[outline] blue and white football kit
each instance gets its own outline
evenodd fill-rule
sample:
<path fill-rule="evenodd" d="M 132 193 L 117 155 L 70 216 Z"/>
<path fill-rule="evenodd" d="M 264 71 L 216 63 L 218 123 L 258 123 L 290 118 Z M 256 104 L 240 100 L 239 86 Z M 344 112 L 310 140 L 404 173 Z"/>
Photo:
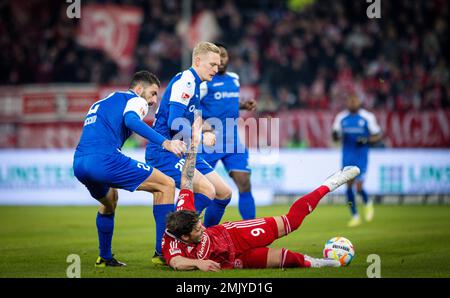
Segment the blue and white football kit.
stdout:
<path fill-rule="evenodd" d="M 191 128 L 194 118 L 194 111 L 199 108 L 199 86 L 201 81 L 193 68 L 187 70 L 177 74 L 169 83 L 162 97 L 161 102 L 157 111 L 153 127 L 156 131 L 168 139 L 177 138 L 182 138 L 185 140 L 190 140 L 191 132 Z M 176 187 L 180 188 L 182 170 L 185 160 L 184 158 L 180 158 L 158 145 L 153 143 L 148 143 L 146 149 L 146 160 L 148 164 L 158 169 L 175 180 Z M 196 169 L 205 175 L 213 171 L 213 168 L 199 156 L 197 157 Z"/>
<path fill-rule="evenodd" d="M 169 139 L 176 138 L 182 138 L 185 140 L 190 140 L 191 132 L 191 127 L 194 120 L 194 111 L 200 108 L 199 100 L 201 79 L 192 67 L 189 69 L 177 74 L 169 83 L 162 97 L 153 127 L 158 132 L 165 137 Z M 159 146 L 149 143 L 146 149 L 146 160 L 148 164 L 159 169 L 161 171 L 174 179 L 177 188 L 180 188 L 182 172 L 185 160 L 185 158 L 179 158 Z M 221 200 L 216 198 L 209 198 L 205 195 L 200 193 L 195 193 L 195 205 L 197 212 L 201 213 L 206 208 L 204 219 L 204 225 L 209 226 L 218 224 L 230 199 Z M 205 175 L 210 173 L 214 170 L 201 156 L 197 155 L 196 168 L 201 174 Z"/>
<path fill-rule="evenodd" d="M 360 167 L 360 173 L 354 180 L 363 182 L 366 173 L 368 164 L 369 146 L 369 142 L 360 142 L 359 140 L 364 139 L 368 140 L 370 136 L 379 134 L 381 130 L 373 113 L 363 109 L 359 109 L 355 114 L 347 110 L 340 112 L 336 117 L 333 124 L 333 131 L 337 132 L 342 138 L 342 167 L 354 165 Z M 353 216 L 357 215 L 355 196 L 352 188 L 348 187 L 347 190 L 347 197 Z M 360 193 L 365 204 L 368 204 L 368 195 L 362 188 Z"/>
<path fill-rule="evenodd" d="M 338 114 L 335 119 L 333 125 L 333 131 L 335 131 L 342 136 L 342 163 L 343 167 L 351 165 L 355 165 L 359 167 L 361 172 L 359 176 L 354 180 L 364 180 L 365 174 L 367 170 L 368 161 L 369 143 L 363 144 L 358 143 L 358 139 L 363 138 L 368 138 L 373 135 L 379 134 L 381 130 L 376 121 L 374 114 L 363 109 L 359 109 L 357 113 L 351 113 L 347 110 Z"/>
<path fill-rule="evenodd" d="M 234 171 L 251 173 L 248 162 L 249 155 L 247 149 L 239 140 L 237 121 L 240 107 L 239 100 L 240 86 L 238 74 L 227 72 L 223 74 L 216 74 L 213 78 L 211 82 L 203 82 L 200 86 L 200 100 L 203 119 L 207 120 L 213 126 L 215 126 L 217 142 L 214 147 L 203 146 L 200 156 L 214 168 L 220 159 L 228 173 Z M 239 209 L 243 219 L 251 219 L 255 218 L 255 208 L 254 199 L 251 192 L 243 192 L 239 194 Z"/>
<path fill-rule="evenodd" d="M 120 151 L 123 144 L 133 131 L 145 137 L 157 146 L 161 146 L 166 139 L 145 124 L 142 120 L 148 113 L 148 105 L 146 100 L 138 95 L 132 90 L 124 92 L 114 92 L 107 97 L 94 103 L 85 118 L 82 134 L 74 155 L 73 167 L 76 178 L 87 187 L 92 197 L 100 199 L 106 196 L 110 188 L 118 188 L 133 191 L 152 174 L 153 168 L 147 164 L 139 162 L 124 155 Z M 103 214 L 97 213 L 97 226 L 100 245 L 100 257 L 107 260 L 112 258 L 111 247 L 112 236 L 114 227 L 114 214 Z M 173 204 L 170 204 L 170 209 L 165 214 L 173 210 Z M 165 205 L 155 205 L 154 210 L 159 208 Z M 162 236 L 164 229 L 160 231 L 159 240 Z"/>
<path fill-rule="evenodd" d="M 122 154 L 120 150 L 123 144 L 132 133 L 129 123 L 140 122 L 146 115 L 148 111 L 148 103 L 131 90 L 126 92 L 114 92 L 107 97 L 93 104 L 86 116 L 81 137 L 74 156 L 74 174 L 88 189 L 94 198 L 99 199 L 106 195 L 110 187 L 133 191 L 152 174 L 152 167 L 134 160 Z M 153 131 L 157 146 L 161 146 L 165 138 Z"/>

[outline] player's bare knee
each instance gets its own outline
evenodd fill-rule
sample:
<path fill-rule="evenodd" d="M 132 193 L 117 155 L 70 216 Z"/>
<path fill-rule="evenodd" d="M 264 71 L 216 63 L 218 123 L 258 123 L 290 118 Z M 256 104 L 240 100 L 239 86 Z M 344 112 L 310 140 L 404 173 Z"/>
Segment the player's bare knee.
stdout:
<path fill-rule="evenodd" d="M 216 197 L 216 191 L 213 185 L 209 183 L 209 184 L 203 186 L 201 189 L 200 193 L 201 193 L 211 199 L 217 198 Z"/>
<path fill-rule="evenodd" d="M 230 187 L 228 186 L 224 186 L 222 187 L 221 187 L 220 191 L 217 191 L 216 189 L 216 198 L 221 199 L 227 199 L 231 197 L 232 193 L 232 191 Z"/>

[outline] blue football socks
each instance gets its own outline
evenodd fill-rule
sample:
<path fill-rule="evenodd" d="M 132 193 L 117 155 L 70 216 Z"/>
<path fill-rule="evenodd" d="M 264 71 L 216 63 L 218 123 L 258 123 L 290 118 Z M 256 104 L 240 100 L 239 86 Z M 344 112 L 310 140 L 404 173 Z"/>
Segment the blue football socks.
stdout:
<path fill-rule="evenodd" d="M 256 218 L 256 211 L 254 199 L 251 192 L 242 192 L 240 193 L 239 194 L 239 203 L 238 205 L 239 211 L 243 220 L 252 219 Z"/>

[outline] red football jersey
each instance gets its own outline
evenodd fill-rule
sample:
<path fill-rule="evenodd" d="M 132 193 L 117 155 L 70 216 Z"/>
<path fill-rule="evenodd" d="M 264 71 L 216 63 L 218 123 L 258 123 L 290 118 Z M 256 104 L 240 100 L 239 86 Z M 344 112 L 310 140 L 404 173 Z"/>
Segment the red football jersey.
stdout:
<path fill-rule="evenodd" d="M 196 259 L 213 260 L 221 264 L 221 268 L 234 268 L 235 248 L 229 234 L 223 226 L 219 225 L 217 226 L 209 227 L 204 231 L 200 242 L 189 244 L 179 239 L 172 235 L 166 230 L 162 242 L 162 253 L 168 265 L 171 259 L 176 256 L 182 256 L 187 258 Z"/>
<path fill-rule="evenodd" d="M 259 219 L 248 220 L 233 222 L 227 222 L 221 225 L 210 227 L 205 230 L 199 243 L 194 244 L 190 244 L 183 241 L 170 234 L 167 230 L 164 235 L 162 245 L 162 251 L 168 265 L 171 259 L 176 256 L 182 256 L 187 258 L 196 259 L 212 260 L 221 264 L 221 269 L 242 268 L 241 254 L 255 248 L 264 247 L 272 243 L 277 237 L 277 224 L 273 218 L 261 218 Z"/>

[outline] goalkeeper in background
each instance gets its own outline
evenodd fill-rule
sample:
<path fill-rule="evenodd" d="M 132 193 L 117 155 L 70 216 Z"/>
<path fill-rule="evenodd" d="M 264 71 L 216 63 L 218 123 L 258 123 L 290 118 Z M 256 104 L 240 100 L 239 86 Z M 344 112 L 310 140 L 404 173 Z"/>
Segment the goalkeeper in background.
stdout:
<path fill-rule="evenodd" d="M 348 224 L 349 227 L 354 227 L 361 224 L 361 219 L 358 213 L 353 186 L 355 181 L 357 194 L 360 194 L 365 205 L 364 215 L 366 221 L 372 221 L 374 214 L 373 202 L 369 200 L 368 195 L 363 188 L 363 183 L 367 169 L 368 161 L 369 146 L 381 140 L 381 130 L 373 113 L 361 108 L 361 101 L 356 93 L 351 93 L 347 101 L 347 109 L 339 113 L 334 120 L 332 136 L 334 141 L 342 140 L 342 166 L 357 165 L 361 171 L 354 181 L 347 182 L 347 189 L 346 194 L 352 217 Z"/>

